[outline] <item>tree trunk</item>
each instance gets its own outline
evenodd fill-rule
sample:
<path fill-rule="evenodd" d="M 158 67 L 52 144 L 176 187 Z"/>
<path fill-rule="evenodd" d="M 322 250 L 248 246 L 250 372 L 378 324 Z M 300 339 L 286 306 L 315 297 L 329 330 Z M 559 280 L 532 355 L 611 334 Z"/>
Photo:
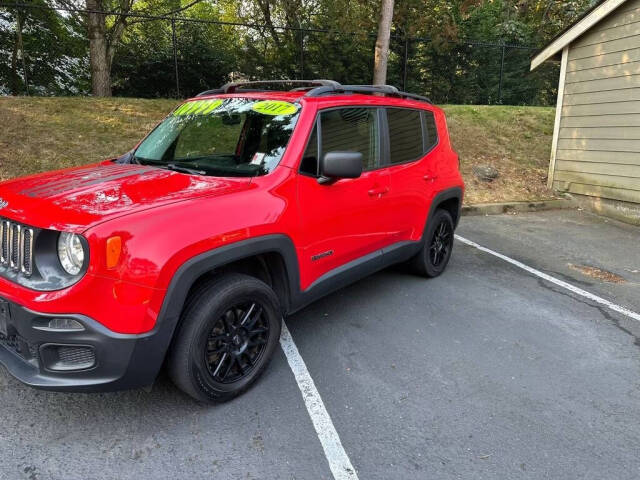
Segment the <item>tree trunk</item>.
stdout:
<path fill-rule="evenodd" d="M 87 26 L 89 42 L 90 65 L 91 71 L 92 89 L 93 95 L 103 97 L 109 97 L 112 95 L 110 73 L 111 68 L 109 54 L 108 41 L 106 35 L 105 15 L 91 12 L 92 11 L 102 11 L 102 4 L 101 0 L 86 0 L 86 7 L 90 12 L 87 15 Z"/>
<path fill-rule="evenodd" d="M 22 23 L 20 15 L 20 11 L 16 11 L 16 51 L 17 59 L 21 59 L 23 74 L 23 80 L 27 95 L 29 95 L 29 85 L 27 71 L 25 54 L 22 33 Z"/>
<path fill-rule="evenodd" d="M 20 80 L 18 74 L 18 44 L 17 33 L 16 35 L 16 39 L 14 43 L 11 60 L 10 88 L 12 95 L 19 95 L 20 91 Z"/>
<path fill-rule="evenodd" d="M 382 85 L 386 84 L 387 70 L 387 66 L 389 51 L 389 46 L 391 26 L 393 16 L 394 0 L 382 0 L 381 4 L 381 8 L 377 39 L 375 47 L 375 58 L 373 82 L 374 85 Z"/>

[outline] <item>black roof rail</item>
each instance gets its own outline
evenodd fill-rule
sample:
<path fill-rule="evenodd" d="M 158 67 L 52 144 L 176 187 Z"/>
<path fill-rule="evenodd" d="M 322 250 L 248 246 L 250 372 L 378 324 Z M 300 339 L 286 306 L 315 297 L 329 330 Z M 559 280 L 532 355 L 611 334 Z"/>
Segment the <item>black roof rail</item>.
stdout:
<path fill-rule="evenodd" d="M 336 86 L 321 86 L 313 89 L 306 93 L 305 97 L 317 97 L 334 94 L 351 94 L 355 93 L 374 94 L 380 94 L 417 100 L 429 103 L 432 103 L 430 99 L 426 97 L 406 92 L 402 92 L 395 87 L 390 85 L 340 85 Z"/>
<path fill-rule="evenodd" d="M 201 92 L 195 96 L 197 97 L 209 95 L 219 94 L 224 93 L 221 89 L 210 89 L 212 90 L 208 90 Z"/>
<path fill-rule="evenodd" d="M 200 93 L 198 96 L 217 94 L 222 94 L 235 93 L 237 89 L 249 86 L 264 86 L 281 84 L 286 85 L 304 85 L 311 89 L 321 86 L 340 87 L 339 83 L 332 80 L 318 79 L 312 80 L 268 80 L 248 81 L 230 82 L 217 89 L 208 90 Z M 251 91 L 262 91 L 259 89 L 251 89 Z"/>
<path fill-rule="evenodd" d="M 402 98 L 412 99 L 429 103 L 432 103 L 430 99 L 426 97 L 398 90 L 396 87 L 389 85 L 342 85 L 336 81 L 323 79 L 317 79 L 313 80 L 267 80 L 232 82 L 228 83 L 217 89 L 208 90 L 201 93 L 197 96 L 234 93 L 240 88 L 245 87 L 258 87 L 266 85 L 301 85 L 301 87 L 294 88 L 293 91 L 307 90 L 305 97 L 319 97 L 324 95 L 361 93 L 366 94 L 380 94 Z M 243 88 L 243 91 L 249 92 L 265 91 L 258 88 Z"/>

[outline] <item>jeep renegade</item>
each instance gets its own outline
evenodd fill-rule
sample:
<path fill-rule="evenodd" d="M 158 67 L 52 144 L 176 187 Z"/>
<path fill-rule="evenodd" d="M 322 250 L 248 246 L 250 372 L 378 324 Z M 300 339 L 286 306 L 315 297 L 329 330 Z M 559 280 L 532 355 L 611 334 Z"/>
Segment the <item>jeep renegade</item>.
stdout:
<path fill-rule="evenodd" d="M 348 86 L 326 80 L 286 82 L 298 88 L 288 91 L 263 90 L 264 82 L 233 83 L 204 93 L 179 105 L 130 153 L 100 163 L 15 179 L 0 183 L 0 362 L 19 380 L 34 387 L 63 391 L 100 391 L 150 386 L 164 363 L 175 385 L 202 402 L 226 401 L 246 390 L 263 372 L 278 343 L 282 319 L 319 298 L 390 265 L 404 262 L 422 276 L 435 277 L 443 272 L 450 258 L 464 190 L 456 152 L 452 150 L 443 111 L 422 97 L 387 86 Z"/>

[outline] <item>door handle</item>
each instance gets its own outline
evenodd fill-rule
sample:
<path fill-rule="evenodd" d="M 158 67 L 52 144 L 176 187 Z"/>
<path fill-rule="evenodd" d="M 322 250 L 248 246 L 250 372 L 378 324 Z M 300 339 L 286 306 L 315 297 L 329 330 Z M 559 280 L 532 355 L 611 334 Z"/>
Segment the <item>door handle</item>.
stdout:
<path fill-rule="evenodd" d="M 384 195 L 389 192 L 389 187 L 378 187 L 372 189 L 368 191 L 369 196 L 376 196 L 380 197 Z"/>

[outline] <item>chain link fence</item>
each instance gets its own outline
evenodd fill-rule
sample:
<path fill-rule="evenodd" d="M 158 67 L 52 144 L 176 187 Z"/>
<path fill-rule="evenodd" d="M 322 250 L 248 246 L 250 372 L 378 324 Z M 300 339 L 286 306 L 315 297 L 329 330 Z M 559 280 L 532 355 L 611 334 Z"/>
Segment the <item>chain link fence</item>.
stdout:
<path fill-rule="evenodd" d="M 221 21 L 196 18 L 130 13 L 125 15 L 131 24 L 115 52 L 111 67 L 114 95 L 149 98 L 182 98 L 237 79 L 331 78 L 345 84 L 371 84 L 375 33 L 343 32 L 312 28 L 274 27 L 259 24 Z M 396 33 L 391 39 L 387 82 L 405 90 L 424 95 L 441 104 L 478 104 L 553 105 L 556 96 L 558 67 L 550 63 L 533 72 L 528 71 L 530 59 L 537 47 L 471 40 L 453 42 L 411 37 Z M 29 4 L 0 4 L 0 94 L 54 95 L 89 94 L 90 87 L 89 45 L 81 23 L 72 19 L 71 14 L 84 15 L 86 10 L 58 9 Z M 121 14 L 110 12 L 92 12 L 103 14 L 109 19 Z M 66 22 L 60 26 L 60 17 Z"/>

